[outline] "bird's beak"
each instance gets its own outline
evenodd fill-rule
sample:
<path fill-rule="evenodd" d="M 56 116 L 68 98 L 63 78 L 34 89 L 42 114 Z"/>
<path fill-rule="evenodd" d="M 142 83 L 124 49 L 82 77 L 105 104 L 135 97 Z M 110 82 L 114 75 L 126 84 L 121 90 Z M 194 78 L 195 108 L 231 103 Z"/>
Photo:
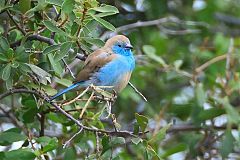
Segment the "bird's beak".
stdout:
<path fill-rule="evenodd" d="M 128 44 L 124 47 L 127 49 L 133 49 L 133 46 L 130 44 Z"/>

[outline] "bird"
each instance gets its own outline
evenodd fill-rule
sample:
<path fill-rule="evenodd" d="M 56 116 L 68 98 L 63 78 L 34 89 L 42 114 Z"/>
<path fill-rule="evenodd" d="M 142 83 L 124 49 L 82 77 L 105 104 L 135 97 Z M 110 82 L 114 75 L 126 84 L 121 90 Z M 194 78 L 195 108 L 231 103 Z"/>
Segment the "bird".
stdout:
<path fill-rule="evenodd" d="M 132 52 L 133 47 L 130 42 L 130 41 L 126 36 L 122 35 L 116 35 L 109 39 L 108 39 L 103 47 L 96 50 L 87 57 L 84 64 L 82 69 L 79 73 L 74 83 L 70 86 L 62 90 L 56 94 L 50 97 L 50 102 L 51 101 L 64 94 L 76 88 L 85 88 L 91 85 L 98 86 L 113 86 L 113 90 L 118 94 L 126 87 L 130 79 L 131 74 L 135 67 L 135 60 L 134 56 Z"/>

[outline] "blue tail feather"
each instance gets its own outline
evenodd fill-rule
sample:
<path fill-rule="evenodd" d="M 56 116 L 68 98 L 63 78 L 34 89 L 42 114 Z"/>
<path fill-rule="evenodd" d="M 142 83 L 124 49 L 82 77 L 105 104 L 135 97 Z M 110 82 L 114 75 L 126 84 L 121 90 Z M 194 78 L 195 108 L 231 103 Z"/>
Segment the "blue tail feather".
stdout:
<path fill-rule="evenodd" d="M 64 89 L 56 94 L 50 98 L 50 102 L 51 101 L 62 95 L 67 92 L 81 85 L 82 83 L 83 82 L 78 82 Z"/>

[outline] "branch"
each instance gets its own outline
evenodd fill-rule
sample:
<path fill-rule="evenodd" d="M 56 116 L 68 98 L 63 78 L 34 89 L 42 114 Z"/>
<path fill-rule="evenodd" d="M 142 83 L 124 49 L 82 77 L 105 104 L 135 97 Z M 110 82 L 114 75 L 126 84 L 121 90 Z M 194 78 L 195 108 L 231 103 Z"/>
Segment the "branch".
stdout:
<path fill-rule="evenodd" d="M 13 125 L 14 125 L 19 128 L 21 128 L 26 135 L 27 135 L 27 130 L 23 125 L 19 124 L 17 120 L 14 116 L 14 115 L 9 112 L 11 111 L 7 111 L 3 108 L 6 108 L 6 106 L 2 104 L 0 104 L 0 111 L 2 111 L 2 112 L 5 116 L 9 118 Z"/>
<path fill-rule="evenodd" d="M 142 99 L 146 102 L 147 102 L 147 100 L 145 96 L 139 91 L 138 90 L 129 80 L 128 85 L 130 85 L 133 90 L 138 94 L 139 94 Z"/>
<path fill-rule="evenodd" d="M 226 86 L 230 80 L 232 76 L 231 71 L 231 63 L 232 53 L 234 49 L 234 42 L 233 38 L 230 38 L 230 42 L 229 46 L 228 51 L 226 54 L 226 79 L 225 88 Z"/>
<path fill-rule="evenodd" d="M 189 124 L 185 125 L 172 125 L 167 131 L 167 133 L 180 132 L 198 131 L 207 130 L 213 130 L 211 129 L 218 130 L 226 130 L 227 128 L 227 126 L 196 126 Z M 231 129 L 233 129 L 237 130 L 238 128 L 238 126 L 234 125 L 236 126 L 232 126 Z"/>
<path fill-rule="evenodd" d="M 56 44 L 55 43 L 55 41 L 53 39 L 42 36 L 37 34 L 35 34 L 28 36 L 26 39 L 26 41 L 31 41 L 35 40 L 46 43 L 50 45 Z M 24 40 L 22 39 L 19 40 L 11 44 L 10 45 L 11 48 L 14 48 L 21 45 L 21 42 Z"/>
<path fill-rule="evenodd" d="M 209 27 L 207 23 L 202 22 L 186 21 L 181 20 L 176 17 L 164 17 L 166 18 L 155 19 L 157 20 L 145 21 L 140 21 L 130 24 L 118 27 L 119 28 L 116 28 L 115 32 L 112 32 L 116 34 L 122 32 L 137 28 L 152 26 L 156 26 L 160 25 L 164 23 L 171 22 L 179 24 L 194 25 L 202 26 L 207 28 Z M 111 32 L 105 32 L 101 37 L 101 39 L 106 39 L 110 33 L 111 34 L 113 33 Z M 197 29 L 193 30 L 192 29 L 193 33 L 194 33 L 199 32 L 199 30 L 195 30 Z M 180 31 L 182 35 L 183 32 L 184 31 Z M 188 32 L 185 33 L 192 33 L 188 31 Z M 176 31 L 174 32 L 179 32 L 177 31 Z"/>
<path fill-rule="evenodd" d="M 138 135 L 131 133 L 133 132 L 125 131 L 109 131 L 101 129 L 93 128 L 92 128 L 85 126 L 79 121 L 73 117 L 64 110 L 59 106 L 57 105 L 53 102 L 49 101 L 49 97 L 44 95 L 37 91 L 33 90 L 29 90 L 24 88 L 19 88 L 21 89 L 13 89 L 6 92 L 0 95 L 0 100 L 1 100 L 6 97 L 13 94 L 18 93 L 28 93 L 33 94 L 38 97 L 41 98 L 50 104 L 54 107 L 60 112 L 64 115 L 70 120 L 71 120 L 77 125 L 84 130 L 85 130 L 96 133 L 97 132 L 103 134 L 107 134 L 113 136 L 130 137 L 137 137 L 145 134 L 149 132 L 148 131 L 144 132 L 140 132 Z"/>
<path fill-rule="evenodd" d="M 25 30 L 22 28 L 20 26 L 13 18 L 13 15 L 11 15 L 10 11 L 7 10 L 7 13 L 9 17 L 17 28 L 19 29 L 17 30 L 20 30 L 24 36 L 27 34 Z"/>
<path fill-rule="evenodd" d="M 68 71 L 75 81 L 76 77 L 74 75 L 74 74 L 71 70 L 67 63 L 66 62 L 64 58 L 61 59 L 65 66 Z"/>
<path fill-rule="evenodd" d="M 224 14 L 225 13 L 216 12 L 218 13 L 214 13 L 216 14 L 214 15 L 216 19 L 225 23 L 233 24 L 234 25 L 240 25 L 240 18 L 236 17 L 232 15 Z"/>
<path fill-rule="evenodd" d="M 228 52 L 225 54 L 215 57 L 212 59 L 211 59 L 195 69 L 195 71 L 197 74 L 201 72 L 209 66 L 217 62 L 222 60 L 227 59 L 226 65 L 226 69 L 228 72 L 230 65 L 230 56 L 234 49 L 234 42 L 232 38 L 230 40 L 229 49 L 228 47 Z"/>
<path fill-rule="evenodd" d="M 215 57 L 212 59 L 206 62 L 200 66 L 195 69 L 196 72 L 199 73 L 203 71 L 205 69 L 212 64 L 213 64 L 219 61 L 226 59 L 227 55 L 225 54 L 220 56 Z"/>

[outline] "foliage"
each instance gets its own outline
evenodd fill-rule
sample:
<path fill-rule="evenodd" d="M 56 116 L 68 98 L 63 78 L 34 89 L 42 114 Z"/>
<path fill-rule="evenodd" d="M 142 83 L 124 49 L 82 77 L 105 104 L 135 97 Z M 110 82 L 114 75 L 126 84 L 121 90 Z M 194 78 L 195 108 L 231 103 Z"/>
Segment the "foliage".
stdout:
<path fill-rule="evenodd" d="M 238 130 L 240 122 L 239 109 L 239 88 L 240 81 L 239 66 L 239 12 L 240 6 L 238 0 L 228 1 L 219 1 L 193 0 L 189 1 L 177 0 L 166 1 L 162 0 L 138 0 L 134 1 L 126 0 L 113 1 L 107 0 L 1 0 L 0 4 L 0 85 L 0 123 L 1 127 L 0 138 L 1 151 L 0 160 L 64 159 L 184 159 L 239 158 L 240 135 Z M 133 44 L 137 63 L 137 67 L 133 73 L 131 81 L 149 101 L 145 102 L 137 92 L 128 87 L 119 95 L 112 109 L 113 114 L 108 116 L 108 106 L 105 105 L 106 101 L 91 101 L 94 92 L 90 90 L 81 97 L 81 101 L 68 102 L 77 96 L 76 91 L 66 94 L 55 104 L 62 108 L 57 108 L 46 100 L 46 96 L 51 96 L 74 81 L 74 76 L 82 67 L 82 60 L 95 49 L 103 46 L 105 40 L 115 34 L 126 34 Z M 98 92 L 111 99 L 111 94 L 95 88 Z M 60 109 L 62 109 L 74 119 L 66 117 Z"/>

